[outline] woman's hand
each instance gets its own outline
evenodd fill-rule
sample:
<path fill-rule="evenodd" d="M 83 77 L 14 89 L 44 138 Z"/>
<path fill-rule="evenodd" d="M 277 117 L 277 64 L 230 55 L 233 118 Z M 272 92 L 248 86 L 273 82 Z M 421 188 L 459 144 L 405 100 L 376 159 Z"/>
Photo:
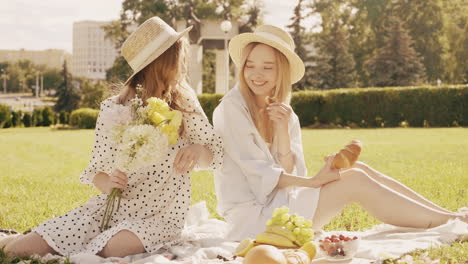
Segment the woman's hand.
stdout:
<path fill-rule="evenodd" d="M 275 127 L 275 128 L 279 129 L 280 128 L 286 130 L 284 131 L 288 131 L 288 127 L 289 121 L 291 114 L 293 111 L 291 107 L 289 105 L 282 103 L 276 102 L 278 103 L 272 103 L 267 106 L 266 110 L 270 120 L 274 123 Z"/>
<path fill-rule="evenodd" d="M 340 171 L 337 169 L 332 169 L 331 166 L 333 160 L 335 156 L 336 155 L 330 155 L 325 158 L 327 159 L 325 164 L 319 171 L 314 178 L 316 178 L 316 183 L 320 186 L 324 185 L 330 182 L 338 180 L 341 178 Z"/>
<path fill-rule="evenodd" d="M 187 171 L 191 171 L 199 161 L 202 153 L 205 151 L 205 147 L 203 145 L 197 144 L 193 144 L 179 150 L 175 158 L 174 163 L 173 165 L 177 173 L 181 173 Z"/>
<path fill-rule="evenodd" d="M 110 194 L 113 188 L 122 189 L 122 190 L 126 188 L 127 186 L 128 180 L 128 176 L 124 173 L 118 169 L 114 169 L 110 175 L 101 172 L 96 175 L 93 180 L 94 185 L 102 192 L 106 194 Z"/>

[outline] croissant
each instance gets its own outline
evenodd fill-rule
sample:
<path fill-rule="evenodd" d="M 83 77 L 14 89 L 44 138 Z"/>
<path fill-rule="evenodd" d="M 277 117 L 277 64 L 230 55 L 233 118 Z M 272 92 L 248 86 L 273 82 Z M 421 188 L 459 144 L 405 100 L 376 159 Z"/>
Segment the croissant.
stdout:
<path fill-rule="evenodd" d="M 269 97 L 271 96 L 266 96 L 265 99 L 266 104 L 269 105 L 269 104 L 277 102 L 279 100 L 275 97 L 273 96 Z"/>
<path fill-rule="evenodd" d="M 353 140 L 350 144 L 347 145 L 343 148 L 337 153 L 336 154 L 332 162 L 331 167 L 331 168 L 338 169 L 342 169 L 349 168 L 354 165 L 356 161 L 357 161 L 361 151 L 362 145 L 361 141 L 357 140 Z"/>

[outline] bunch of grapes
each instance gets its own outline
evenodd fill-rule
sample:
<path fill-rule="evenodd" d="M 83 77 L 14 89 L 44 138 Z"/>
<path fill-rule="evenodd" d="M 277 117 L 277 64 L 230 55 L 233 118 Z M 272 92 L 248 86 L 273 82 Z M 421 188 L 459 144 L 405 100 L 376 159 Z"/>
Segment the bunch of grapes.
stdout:
<path fill-rule="evenodd" d="M 267 227 L 278 226 L 284 227 L 285 229 L 291 231 L 287 233 L 289 233 L 290 239 L 300 246 L 304 245 L 307 242 L 313 240 L 314 234 L 312 228 L 312 221 L 303 219 L 305 218 L 296 214 L 289 215 L 289 207 L 283 206 L 275 209 L 273 213 L 272 218 L 267 221 Z"/>

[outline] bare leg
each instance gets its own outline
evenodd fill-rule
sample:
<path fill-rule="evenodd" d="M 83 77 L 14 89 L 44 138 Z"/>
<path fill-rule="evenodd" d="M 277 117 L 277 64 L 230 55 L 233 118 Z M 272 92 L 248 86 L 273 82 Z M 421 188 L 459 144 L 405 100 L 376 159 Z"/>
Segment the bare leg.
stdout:
<path fill-rule="evenodd" d="M 110 257 L 123 257 L 127 256 L 146 252 L 144 247 L 142 243 L 138 237 L 133 233 L 127 230 L 122 230 L 113 236 L 108 242 L 101 252 L 100 251 L 97 255 L 105 258 Z"/>
<path fill-rule="evenodd" d="M 363 170 L 371 177 L 375 180 L 384 185 L 410 198 L 431 208 L 443 212 L 450 213 L 454 213 L 428 200 L 403 184 L 392 178 L 374 169 L 368 165 L 362 162 L 357 161 L 353 167 L 358 168 Z"/>
<path fill-rule="evenodd" d="M 22 235 L 16 238 L 5 246 L 5 252 L 14 256 L 20 257 L 24 257 L 36 254 L 43 256 L 49 253 L 54 254 L 58 253 L 50 247 L 44 239 L 35 232 L 31 232 L 26 235 Z"/>
<path fill-rule="evenodd" d="M 357 202 L 372 215 L 382 222 L 398 226 L 407 227 L 426 228 L 438 226 L 445 223 L 451 219 L 459 218 L 464 221 L 468 221 L 466 218 L 454 213 L 448 213 L 435 210 L 393 190 L 375 180 L 364 171 L 356 168 L 353 168 L 342 172 L 342 179 L 326 184 L 321 188 L 318 206 L 313 219 L 313 228 L 320 228 L 327 223 L 334 217 L 347 205 L 353 202 Z"/>

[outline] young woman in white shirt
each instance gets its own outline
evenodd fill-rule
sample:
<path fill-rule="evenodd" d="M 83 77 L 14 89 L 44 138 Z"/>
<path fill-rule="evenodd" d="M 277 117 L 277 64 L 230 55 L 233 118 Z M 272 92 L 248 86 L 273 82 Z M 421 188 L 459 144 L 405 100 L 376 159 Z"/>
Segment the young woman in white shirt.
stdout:
<path fill-rule="evenodd" d="M 225 95 L 219 105 L 215 110 L 213 118 L 215 130 L 221 135 L 224 145 L 224 163 L 222 168 L 215 172 L 215 186 L 218 199 L 218 211 L 227 221 L 231 227 L 228 237 L 234 240 L 240 240 L 248 236 L 253 237 L 264 229 L 265 223 L 275 208 L 285 205 L 290 208 L 291 213 L 297 213 L 313 221 L 313 228 L 320 228 L 327 223 L 347 205 L 356 202 L 380 221 L 398 226 L 427 228 L 441 225 L 451 219 L 460 218 L 467 222 L 467 217 L 447 210 L 431 202 L 399 182 L 374 169 L 362 162 L 357 162 L 352 168 L 343 170 L 330 169 L 330 165 L 334 156 L 329 156 L 325 165 L 312 177 L 308 178 L 303 153 L 299 120 L 289 104 L 291 93 L 291 85 L 301 79 L 304 73 L 304 64 L 294 52 L 294 42 L 288 33 L 279 28 L 268 25 L 262 25 L 255 32 L 240 34 L 231 40 L 229 50 L 232 59 L 239 69 L 239 83 Z M 277 99 L 276 103 L 267 103 L 268 97 Z"/>

